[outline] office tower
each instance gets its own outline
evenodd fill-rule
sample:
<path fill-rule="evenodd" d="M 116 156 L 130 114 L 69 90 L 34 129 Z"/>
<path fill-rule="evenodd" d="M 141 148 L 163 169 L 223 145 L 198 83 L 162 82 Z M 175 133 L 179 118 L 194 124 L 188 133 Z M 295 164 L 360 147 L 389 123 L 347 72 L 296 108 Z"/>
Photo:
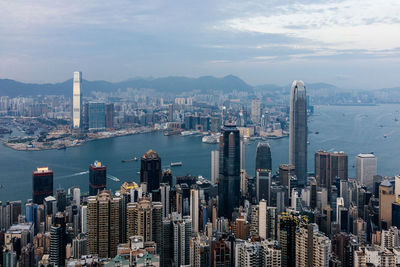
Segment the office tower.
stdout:
<path fill-rule="evenodd" d="M 168 107 L 168 120 L 169 122 L 173 122 L 174 118 L 174 109 L 173 104 L 169 104 Z"/>
<path fill-rule="evenodd" d="M 358 154 L 356 157 L 356 177 L 359 182 L 360 183 L 367 186 L 368 189 L 372 190 L 373 186 L 373 176 L 376 175 L 377 169 L 377 160 L 374 154 Z"/>
<path fill-rule="evenodd" d="M 32 186 L 32 197 L 33 203 L 38 204 L 42 204 L 44 199 L 48 196 L 52 196 L 53 194 L 53 171 L 51 170 L 47 167 L 38 167 L 36 171 L 33 171 Z"/>
<path fill-rule="evenodd" d="M 220 147 L 219 158 L 220 156 L 219 173 L 218 195 L 219 203 L 219 215 L 231 220 L 234 209 L 239 206 L 240 196 L 240 138 L 239 131 L 236 127 L 235 123 L 231 120 L 227 121 L 222 129 L 219 146 Z"/>
<path fill-rule="evenodd" d="M 89 132 L 90 131 L 100 131 L 105 130 L 106 126 L 106 108 L 105 103 L 97 102 L 89 102 L 88 107 Z"/>
<path fill-rule="evenodd" d="M 394 203 L 392 203 L 392 226 L 396 226 L 399 230 L 400 228 L 400 203 L 396 202 Z"/>
<path fill-rule="evenodd" d="M 81 95 L 82 79 L 82 72 L 74 72 L 73 87 L 73 128 L 78 130 L 81 126 L 81 113 L 82 99 Z"/>
<path fill-rule="evenodd" d="M 271 171 L 268 169 L 258 169 L 256 173 L 256 193 L 257 201 L 264 199 L 266 200 L 268 205 L 270 205 L 270 196 L 271 178 Z"/>
<path fill-rule="evenodd" d="M 106 173 L 106 166 L 102 165 L 102 163 L 101 162 L 96 160 L 94 163 L 89 166 L 89 196 L 93 196 L 97 195 L 98 191 L 102 191 L 102 190 L 106 189 L 107 174 Z"/>
<path fill-rule="evenodd" d="M 60 212 L 58 212 L 55 217 L 55 221 L 54 225 L 50 229 L 50 262 L 56 266 L 65 266 L 65 260 L 66 256 L 65 252 L 66 244 L 66 226 L 64 214 Z"/>
<path fill-rule="evenodd" d="M 162 173 L 162 177 L 160 183 L 165 183 L 171 186 L 173 186 L 173 177 L 170 169 L 166 169 L 168 170 L 163 170 Z"/>
<path fill-rule="evenodd" d="M 110 104 L 106 104 L 106 115 L 105 120 L 106 128 L 109 129 L 113 128 L 114 118 L 114 104 L 112 103 L 108 103 Z"/>
<path fill-rule="evenodd" d="M 61 188 L 60 188 L 56 190 L 56 195 L 57 207 L 57 211 L 60 212 L 64 212 L 66 207 L 66 194 L 65 189 Z"/>
<path fill-rule="evenodd" d="M 147 185 L 147 192 L 151 193 L 154 190 L 158 190 L 160 185 L 161 176 L 162 174 L 161 159 L 155 151 L 151 150 L 150 150 L 144 154 L 141 159 L 140 180 L 141 183 L 146 183 Z"/>
<path fill-rule="evenodd" d="M 103 190 L 95 196 L 89 196 L 87 200 L 87 254 L 96 254 L 103 258 L 106 257 L 115 257 L 117 250 L 117 246 L 120 242 L 121 222 L 120 223 L 121 213 L 121 198 L 119 197 L 112 196 L 111 191 Z"/>
<path fill-rule="evenodd" d="M 285 214 L 281 216 L 279 223 L 279 246 L 281 247 L 282 259 L 281 263 L 282 263 L 281 267 L 296 267 L 296 230 L 298 223 L 298 219 L 291 215 Z"/>
<path fill-rule="evenodd" d="M 248 179 L 247 174 L 245 169 L 241 169 L 240 176 L 240 187 L 241 195 L 243 196 L 247 196 L 248 194 Z M 251 199 L 250 196 L 249 198 Z"/>
<path fill-rule="evenodd" d="M 279 167 L 279 175 L 281 183 L 281 185 L 286 186 L 290 185 L 289 184 L 290 177 L 295 174 L 295 168 L 293 165 L 287 164 L 281 164 Z"/>
<path fill-rule="evenodd" d="M 302 81 L 294 81 L 291 88 L 290 105 L 290 119 L 289 132 L 290 130 L 289 139 L 289 164 L 294 165 L 295 169 L 295 172 L 299 182 L 299 186 L 301 187 L 305 185 L 307 178 L 307 112 L 306 108 L 307 104 L 306 97 L 306 89 Z"/>
<path fill-rule="evenodd" d="M 270 147 L 269 143 L 258 143 L 256 153 L 256 172 L 259 170 L 271 170 L 272 172 L 272 160 Z"/>
<path fill-rule="evenodd" d="M 330 170 L 329 174 L 330 178 L 330 181 L 333 182 L 336 177 L 340 178 L 342 180 L 347 180 L 348 178 L 348 155 L 342 151 L 338 152 L 336 152 L 330 153 Z"/>
<path fill-rule="evenodd" d="M 81 129 L 87 131 L 89 128 L 89 103 L 85 103 L 82 105 L 81 114 Z"/>
<path fill-rule="evenodd" d="M 258 124 L 260 122 L 261 110 L 261 103 L 260 99 L 253 99 L 251 103 L 251 119 L 254 124 Z"/>
<path fill-rule="evenodd" d="M 198 233 L 199 229 L 199 200 L 200 202 L 199 195 L 199 191 L 197 187 L 195 185 L 190 191 L 190 215 L 192 222 L 192 230 L 194 233 Z"/>
<path fill-rule="evenodd" d="M 77 237 L 72 240 L 73 254 L 73 258 L 78 259 L 79 259 L 83 256 L 81 255 L 87 255 L 86 250 L 87 244 L 87 240 L 85 235 L 83 234 L 78 234 Z"/>
<path fill-rule="evenodd" d="M 219 152 L 218 150 L 214 150 L 212 151 L 211 152 L 211 180 L 212 184 L 216 184 L 218 180 L 219 170 Z"/>
<path fill-rule="evenodd" d="M 315 154 L 315 177 L 317 182 L 319 186 L 329 188 L 332 183 L 332 182 L 329 178 L 330 161 L 329 154 L 328 152 L 319 150 Z"/>
<path fill-rule="evenodd" d="M 79 208 L 80 207 L 81 199 L 80 199 L 81 197 L 81 193 L 80 188 L 76 187 L 75 186 L 72 190 L 73 201 L 75 205 Z"/>
<path fill-rule="evenodd" d="M 261 243 L 263 251 L 262 250 L 263 256 L 262 254 L 263 259 L 264 267 L 270 267 L 281 266 L 281 250 L 278 246 L 277 242 L 276 241 L 262 240 Z"/>
<path fill-rule="evenodd" d="M 263 266 L 262 248 L 260 242 L 255 242 L 243 241 L 241 240 L 236 242 L 235 247 L 235 266 Z"/>
<path fill-rule="evenodd" d="M 379 225 L 380 229 L 388 229 L 392 224 L 392 203 L 395 202 L 395 196 L 392 184 L 387 180 L 386 179 L 380 184 L 379 189 Z"/>
<path fill-rule="evenodd" d="M 348 156 L 343 152 L 337 152 L 329 153 L 325 151 L 320 150 L 315 153 L 315 177 L 319 186 L 323 187 L 330 188 L 334 182 L 337 177 L 341 180 L 347 180 L 348 176 Z"/>

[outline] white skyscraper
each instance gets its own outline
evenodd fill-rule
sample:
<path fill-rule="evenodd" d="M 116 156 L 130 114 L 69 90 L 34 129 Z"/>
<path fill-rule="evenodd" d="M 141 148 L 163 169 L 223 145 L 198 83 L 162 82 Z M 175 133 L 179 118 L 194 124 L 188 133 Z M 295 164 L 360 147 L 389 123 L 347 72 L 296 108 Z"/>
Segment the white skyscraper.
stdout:
<path fill-rule="evenodd" d="M 73 85 L 73 111 L 72 115 L 73 117 L 73 129 L 77 129 L 81 127 L 81 107 L 82 101 L 81 97 L 82 77 L 82 73 L 80 72 L 74 72 Z"/>
<path fill-rule="evenodd" d="M 211 180 L 212 184 L 216 184 L 217 180 L 218 180 L 219 170 L 219 152 L 218 150 L 215 150 L 211 151 Z"/>
<path fill-rule="evenodd" d="M 377 160 L 374 154 L 360 154 L 356 156 L 356 172 L 357 180 L 362 184 L 366 185 L 368 189 L 372 190 L 373 186 L 373 176 L 377 174 Z"/>
<path fill-rule="evenodd" d="M 267 203 L 265 200 L 261 200 L 259 203 L 259 216 L 258 220 L 259 224 L 259 236 L 263 239 L 267 239 Z"/>

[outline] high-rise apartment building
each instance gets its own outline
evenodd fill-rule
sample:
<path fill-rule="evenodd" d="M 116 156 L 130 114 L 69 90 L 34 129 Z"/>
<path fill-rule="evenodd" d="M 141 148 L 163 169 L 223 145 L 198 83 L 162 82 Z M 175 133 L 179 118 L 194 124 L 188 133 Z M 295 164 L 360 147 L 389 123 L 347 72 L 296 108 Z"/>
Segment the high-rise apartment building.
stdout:
<path fill-rule="evenodd" d="M 157 190 L 159 189 L 162 173 L 161 159 L 155 151 L 151 150 L 150 150 L 144 154 L 141 159 L 140 180 L 141 183 L 146 183 L 147 185 L 147 192 L 151 193 L 153 190 Z"/>
<path fill-rule="evenodd" d="M 66 229 L 66 224 L 64 214 L 60 212 L 58 212 L 55 217 L 55 222 L 50 228 L 50 262 L 56 266 L 65 266 L 66 252 L 65 250 L 67 242 Z"/>
<path fill-rule="evenodd" d="M 73 81 L 73 110 L 72 114 L 73 120 L 73 128 L 78 130 L 81 126 L 81 116 L 82 98 L 81 94 L 82 84 L 82 72 L 74 72 Z"/>
<path fill-rule="evenodd" d="M 116 254 L 118 245 L 121 241 L 120 235 L 121 231 L 121 224 L 120 220 L 121 216 L 121 198 L 112 195 L 110 191 L 103 190 L 95 196 L 89 196 L 87 200 L 87 253 L 99 255 L 99 257 L 114 257 Z"/>
<path fill-rule="evenodd" d="M 356 177 L 359 182 L 360 183 L 366 185 L 369 190 L 372 190 L 373 186 L 373 176 L 377 174 L 377 160 L 374 154 L 358 154 L 356 157 Z"/>
<path fill-rule="evenodd" d="M 190 191 L 190 215 L 192 222 L 192 230 L 194 233 L 198 233 L 199 229 L 199 201 L 200 203 L 199 195 L 199 191 L 197 187 L 193 186 L 191 190 Z"/>
<path fill-rule="evenodd" d="M 219 206 L 218 210 L 220 215 L 230 219 L 235 208 L 239 206 L 240 196 L 240 138 L 239 131 L 232 120 L 227 121 L 222 129 L 219 146 L 220 147 L 219 154 L 220 161 L 219 166 L 218 196 L 219 200 Z"/>
<path fill-rule="evenodd" d="M 32 197 L 33 203 L 38 204 L 43 204 L 43 200 L 48 196 L 52 196 L 53 194 L 53 171 L 51 170 L 47 167 L 41 167 L 36 169 L 36 171 L 33 171 L 32 182 Z"/>
<path fill-rule="evenodd" d="M 307 106 L 306 89 L 302 81 L 294 81 L 291 88 L 290 103 L 290 114 L 289 137 L 289 164 L 294 165 L 295 167 L 295 171 L 298 181 L 298 185 L 301 187 L 306 184 L 307 176 L 307 110 Z"/>
<path fill-rule="evenodd" d="M 269 143 L 262 142 L 264 143 L 258 143 L 256 153 L 256 172 L 259 170 L 271 170 L 272 172 L 272 162 L 271 151 Z"/>
<path fill-rule="evenodd" d="M 98 191 L 102 191 L 102 190 L 106 189 L 106 183 L 107 179 L 106 166 L 102 165 L 103 164 L 99 161 L 95 161 L 94 163 L 89 166 L 89 196 L 93 196 L 97 195 Z"/>

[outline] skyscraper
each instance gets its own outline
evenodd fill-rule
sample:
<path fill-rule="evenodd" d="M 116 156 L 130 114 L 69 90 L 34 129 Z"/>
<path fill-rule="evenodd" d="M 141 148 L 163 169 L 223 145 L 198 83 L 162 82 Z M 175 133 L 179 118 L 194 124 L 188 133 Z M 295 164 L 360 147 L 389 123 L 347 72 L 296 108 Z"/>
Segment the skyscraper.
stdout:
<path fill-rule="evenodd" d="M 222 129 L 219 146 L 220 150 L 219 154 L 220 158 L 219 171 L 219 179 L 218 190 L 219 206 L 218 208 L 220 216 L 231 219 L 234 208 L 239 207 L 240 195 L 240 138 L 239 131 L 236 127 L 235 123 L 231 120 L 228 120 Z"/>
<path fill-rule="evenodd" d="M 89 196 L 87 200 L 87 252 L 90 254 L 96 254 L 100 257 L 115 257 L 117 250 L 117 246 L 121 241 L 120 235 L 121 231 L 120 221 L 121 215 L 121 198 L 119 197 L 112 196 L 111 191 L 103 190 L 95 196 Z"/>
<path fill-rule="evenodd" d="M 217 150 L 212 150 L 211 153 L 211 180 L 212 184 L 216 184 L 217 180 L 218 180 L 219 168 L 219 151 Z"/>
<path fill-rule="evenodd" d="M 296 231 L 298 223 L 298 219 L 294 216 L 284 214 L 280 219 L 279 226 L 279 245 L 281 248 L 282 257 L 281 266 L 293 267 L 296 266 L 296 259 L 295 261 L 296 255 Z"/>
<path fill-rule="evenodd" d="M 253 99 L 251 103 L 251 119 L 253 123 L 258 124 L 260 120 L 261 112 L 261 104 L 260 99 Z"/>
<path fill-rule="evenodd" d="M 88 118 L 89 130 L 92 131 L 98 131 L 105 130 L 106 126 L 106 108 L 105 103 L 97 102 L 90 102 L 88 105 Z"/>
<path fill-rule="evenodd" d="M 290 133 L 289 138 L 289 164 L 294 165 L 295 167 L 295 171 L 298 181 L 299 186 L 304 186 L 306 182 L 307 176 L 307 112 L 306 108 L 307 106 L 306 93 L 306 89 L 302 81 L 294 81 L 291 88 L 290 105 L 290 122 L 289 129 Z"/>
<path fill-rule="evenodd" d="M 356 177 L 359 182 L 360 183 L 366 185 L 369 190 L 372 190 L 373 186 L 373 176 L 377 174 L 377 160 L 374 154 L 358 154 L 356 157 Z"/>
<path fill-rule="evenodd" d="M 347 180 L 348 176 L 348 157 L 346 153 L 342 152 L 337 152 L 329 153 L 325 151 L 320 150 L 315 153 L 315 177 L 319 186 L 324 187 L 330 188 L 337 177 L 343 180 Z"/>
<path fill-rule="evenodd" d="M 272 160 L 270 147 L 269 143 L 261 142 L 262 143 L 258 143 L 256 153 L 256 172 L 259 170 L 263 169 L 264 170 L 272 170 Z"/>
<path fill-rule="evenodd" d="M 114 111 L 114 104 L 112 103 L 110 103 L 106 105 L 106 128 L 108 129 L 113 128 Z"/>
<path fill-rule="evenodd" d="M 198 233 L 199 229 L 199 191 L 197 187 L 195 186 L 194 185 L 190 191 L 190 215 L 192 222 L 192 231 L 196 233 Z"/>
<path fill-rule="evenodd" d="M 95 161 L 94 163 L 89 166 L 89 196 L 93 196 L 97 195 L 98 191 L 103 191 L 106 187 L 106 166 L 102 165 L 100 161 Z"/>
<path fill-rule="evenodd" d="M 162 174 L 161 163 L 161 159 L 155 151 L 151 150 L 150 150 L 144 154 L 141 159 L 140 180 L 141 183 L 145 182 L 146 184 L 147 182 L 147 192 L 151 192 L 158 189 L 160 185 L 160 182 Z"/>
<path fill-rule="evenodd" d="M 74 72 L 73 85 L 73 128 L 78 130 L 81 126 L 81 109 L 82 101 L 81 97 L 82 77 L 82 72 Z"/>
<path fill-rule="evenodd" d="M 32 195 L 33 203 L 38 204 L 43 204 L 43 200 L 48 196 L 54 195 L 53 194 L 53 172 L 51 169 L 50 171 L 48 167 L 38 167 L 36 171 L 33 172 L 32 181 Z"/>
<path fill-rule="evenodd" d="M 66 226 L 64 214 L 60 212 L 58 212 L 55 217 L 55 222 L 53 226 L 51 226 L 50 231 L 50 262 L 57 266 L 65 266 L 65 261 L 66 255 L 65 251 L 66 243 Z"/>

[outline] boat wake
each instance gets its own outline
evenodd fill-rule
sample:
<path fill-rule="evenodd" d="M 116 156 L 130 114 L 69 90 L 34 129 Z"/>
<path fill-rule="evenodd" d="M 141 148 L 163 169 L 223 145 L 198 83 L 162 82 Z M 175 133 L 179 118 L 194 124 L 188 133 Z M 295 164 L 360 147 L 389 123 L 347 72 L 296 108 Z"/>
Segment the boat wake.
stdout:
<path fill-rule="evenodd" d="M 60 176 L 57 177 L 53 180 L 57 180 L 67 178 L 78 176 L 84 175 L 89 173 L 89 171 L 82 171 L 84 172 L 80 172 L 68 175 Z"/>
<path fill-rule="evenodd" d="M 108 174 L 107 175 L 107 179 L 108 177 L 111 181 L 112 180 L 116 182 L 120 182 L 120 179 L 112 175 Z"/>

